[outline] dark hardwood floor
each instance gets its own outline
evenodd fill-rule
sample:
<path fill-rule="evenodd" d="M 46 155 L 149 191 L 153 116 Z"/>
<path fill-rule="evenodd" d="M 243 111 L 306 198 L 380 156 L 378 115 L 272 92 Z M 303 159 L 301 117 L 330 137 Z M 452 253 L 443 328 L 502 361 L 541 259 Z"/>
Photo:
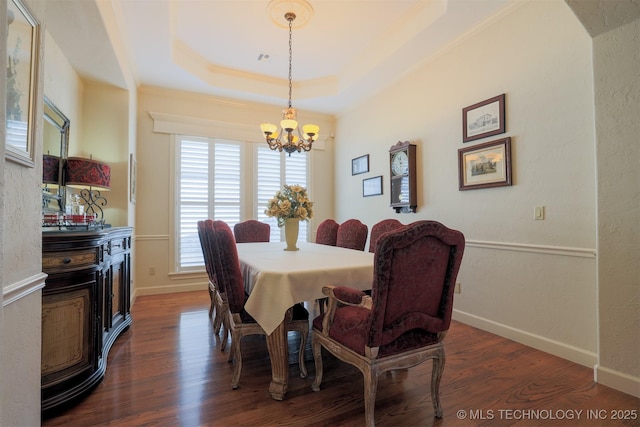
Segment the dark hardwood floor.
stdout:
<path fill-rule="evenodd" d="M 43 426 L 259 426 L 276 425 L 299 426 L 363 425 L 363 381 L 360 372 L 326 355 L 324 379 L 321 392 L 312 392 L 314 368 L 309 345 L 306 352 L 309 377 L 301 380 L 297 364 L 292 364 L 287 398 L 280 403 L 269 397 L 270 366 L 264 337 L 247 337 L 242 340 L 243 369 L 238 390 L 231 390 L 232 365 L 227 362 L 227 351 L 220 352 L 221 340 L 213 335 L 208 312 L 209 297 L 207 291 L 176 294 L 138 297 L 132 310 L 133 324 L 115 343 L 109 355 L 106 376 L 91 394 L 69 410 L 43 421 Z M 384 374 L 379 381 L 375 415 L 378 426 L 640 426 L 640 399 L 594 383 L 592 370 L 454 321 L 446 339 L 447 360 L 441 386 L 441 400 L 444 411 L 443 419 L 434 419 L 430 391 L 431 361 L 410 369 Z M 296 360 L 297 337 L 290 335 L 291 363 Z"/>

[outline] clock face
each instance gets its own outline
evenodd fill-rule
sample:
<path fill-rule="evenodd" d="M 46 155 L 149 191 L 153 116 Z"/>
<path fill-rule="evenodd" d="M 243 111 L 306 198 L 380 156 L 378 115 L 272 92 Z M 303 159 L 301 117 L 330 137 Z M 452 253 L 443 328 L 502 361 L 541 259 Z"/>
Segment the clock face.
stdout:
<path fill-rule="evenodd" d="M 392 171 L 394 175 L 403 175 L 408 173 L 408 167 L 409 165 L 407 153 L 405 151 L 401 151 L 394 154 L 392 158 L 391 167 Z"/>

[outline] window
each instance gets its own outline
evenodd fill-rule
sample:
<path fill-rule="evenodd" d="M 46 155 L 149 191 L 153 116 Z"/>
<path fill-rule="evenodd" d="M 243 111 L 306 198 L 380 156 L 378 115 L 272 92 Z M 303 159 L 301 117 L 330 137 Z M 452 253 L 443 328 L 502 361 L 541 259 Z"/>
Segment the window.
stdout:
<path fill-rule="evenodd" d="M 307 187 L 308 154 L 289 155 L 268 149 L 265 145 L 218 139 L 184 136 L 176 136 L 176 198 L 178 205 L 176 209 L 176 271 L 200 270 L 203 264 L 203 258 L 197 231 L 197 221 L 207 218 L 226 221 L 231 228 L 243 219 L 255 218 L 271 224 L 271 241 L 281 241 L 282 229 L 277 226 L 276 219 L 267 217 L 264 213 L 267 203 L 284 184 L 296 184 Z M 301 221 L 299 240 L 307 240 L 308 226 L 307 221 Z M 241 196 L 244 194 L 254 194 L 253 199 Z M 254 177 L 255 182 L 249 182 L 246 176 Z"/>

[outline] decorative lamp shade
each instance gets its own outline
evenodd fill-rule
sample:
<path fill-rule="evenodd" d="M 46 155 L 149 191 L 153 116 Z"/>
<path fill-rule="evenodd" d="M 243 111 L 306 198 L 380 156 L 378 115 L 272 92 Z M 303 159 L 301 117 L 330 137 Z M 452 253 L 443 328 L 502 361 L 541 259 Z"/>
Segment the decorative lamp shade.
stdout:
<path fill-rule="evenodd" d="M 43 177 L 42 182 L 45 184 L 59 184 L 59 172 L 60 158 L 56 156 L 48 155 L 43 155 Z"/>
<path fill-rule="evenodd" d="M 289 132 L 296 129 L 298 125 L 298 124 L 296 120 L 285 119 L 281 121 L 281 127 Z"/>
<path fill-rule="evenodd" d="M 110 189 L 110 166 L 105 163 L 90 159 L 71 157 L 66 161 L 66 178 L 65 185 L 70 187 L 79 188 L 88 188 L 105 191 Z"/>
<path fill-rule="evenodd" d="M 272 134 L 276 132 L 277 130 L 277 126 L 271 123 L 262 123 L 260 126 L 263 133 L 268 133 Z"/>

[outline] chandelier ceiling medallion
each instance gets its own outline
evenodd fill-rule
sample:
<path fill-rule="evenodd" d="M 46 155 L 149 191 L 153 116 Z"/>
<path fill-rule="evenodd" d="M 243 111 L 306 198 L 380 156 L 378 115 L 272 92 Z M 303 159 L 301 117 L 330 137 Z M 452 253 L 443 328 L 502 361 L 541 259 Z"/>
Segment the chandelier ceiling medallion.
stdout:
<path fill-rule="evenodd" d="M 273 0 L 269 6 L 269 13 L 276 24 L 281 25 L 283 16 L 289 30 L 289 69 L 288 80 L 289 84 L 288 107 L 283 110 L 283 118 L 280 123 L 280 132 L 275 124 L 269 123 L 262 123 L 260 127 L 265 136 L 266 141 L 272 150 L 286 151 L 290 156 L 292 152 L 311 151 L 313 142 L 317 140 L 319 133 L 319 126 L 312 124 L 305 124 L 300 131 L 297 120 L 297 112 L 292 106 L 292 32 L 293 24 L 297 17 L 301 17 L 303 22 L 297 23 L 297 28 L 306 23 L 313 11 L 309 3 L 303 0 L 292 1 Z M 293 134 L 297 129 L 297 135 Z"/>

